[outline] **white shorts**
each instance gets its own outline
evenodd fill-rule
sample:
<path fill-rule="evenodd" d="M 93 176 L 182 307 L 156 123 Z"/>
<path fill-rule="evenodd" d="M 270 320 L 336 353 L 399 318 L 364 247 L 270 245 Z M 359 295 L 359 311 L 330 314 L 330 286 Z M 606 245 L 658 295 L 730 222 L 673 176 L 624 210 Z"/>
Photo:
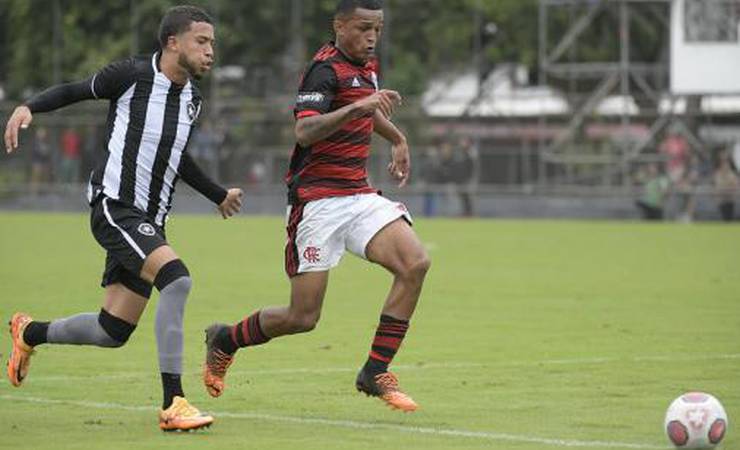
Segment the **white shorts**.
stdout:
<path fill-rule="evenodd" d="M 289 277 L 306 272 L 326 271 L 336 266 L 346 250 L 366 260 L 366 248 L 371 239 L 387 225 L 402 217 L 411 225 L 413 219 L 404 204 L 391 201 L 377 194 L 357 194 L 357 195 L 327 198 L 309 202 L 303 205 L 288 206 L 286 217 L 288 235 L 285 252 L 285 269 Z"/>

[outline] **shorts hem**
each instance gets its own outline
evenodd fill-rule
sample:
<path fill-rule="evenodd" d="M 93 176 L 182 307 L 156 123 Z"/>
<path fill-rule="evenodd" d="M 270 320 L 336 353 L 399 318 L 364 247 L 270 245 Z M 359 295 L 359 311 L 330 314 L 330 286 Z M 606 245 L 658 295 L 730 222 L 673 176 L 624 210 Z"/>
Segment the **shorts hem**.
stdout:
<path fill-rule="evenodd" d="M 402 218 L 409 226 L 413 227 L 413 222 L 408 214 L 404 212 L 399 212 L 399 214 L 393 217 L 389 220 L 383 224 L 378 227 L 371 233 L 369 233 L 369 236 L 362 245 L 362 254 L 357 256 L 361 256 L 365 260 L 369 260 L 366 253 L 368 246 L 375 236 L 376 236 L 383 230 L 393 223 Z"/>
<path fill-rule="evenodd" d="M 321 272 L 328 272 L 332 269 L 338 266 L 339 262 L 331 265 L 327 267 L 311 267 L 303 269 L 299 269 L 293 274 L 288 274 L 288 277 L 292 279 L 293 278 L 298 275 L 306 273 Z"/>

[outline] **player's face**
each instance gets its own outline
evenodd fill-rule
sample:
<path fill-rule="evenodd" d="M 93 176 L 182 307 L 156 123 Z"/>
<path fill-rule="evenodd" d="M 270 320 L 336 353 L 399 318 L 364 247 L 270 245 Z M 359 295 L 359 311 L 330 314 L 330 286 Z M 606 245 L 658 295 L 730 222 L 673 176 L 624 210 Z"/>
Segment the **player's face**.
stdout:
<path fill-rule="evenodd" d="M 215 41 L 213 25 L 205 22 L 193 22 L 188 30 L 177 37 L 179 53 L 178 63 L 182 67 L 195 79 L 199 79 L 207 72 L 211 69 L 214 61 L 214 45 Z"/>
<path fill-rule="evenodd" d="M 383 27 L 383 14 L 382 10 L 370 10 L 362 8 L 357 8 L 354 13 L 345 17 L 338 18 L 335 22 L 335 31 L 337 35 L 337 40 L 343 51 L 347 53 L 350 58 L 363 62 L 367 62 L 375 53 Z"/>

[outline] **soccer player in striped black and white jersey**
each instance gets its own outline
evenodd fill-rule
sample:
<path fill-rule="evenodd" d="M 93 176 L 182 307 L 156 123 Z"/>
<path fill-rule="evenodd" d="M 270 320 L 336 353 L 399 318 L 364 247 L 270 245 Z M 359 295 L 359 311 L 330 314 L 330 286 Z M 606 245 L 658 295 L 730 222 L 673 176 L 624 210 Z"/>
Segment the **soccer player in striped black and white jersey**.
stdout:
<path fill-rule="evenodd" d="M 186 401 L 181 384 L 183 345 L 183 313 L 191 282 L 188 270 L 166 240 L 165 226 L 177 180 L 182 179 L 217 205 L 224 219 L 241 209 L 241 189 L 225 189 L 212 181 L 200 170 L 186 149 L 201 109 L 201 96 L 193 81 L 209 71 L 214 61 L 214 29 L 212 20 L 202 9 L 191 6 L 180 6 L 170 9 L 162 19 L 159 32 L 160 50 L 153 54 L 114 62 L 86 80 L 52 87 L 15 109 L 6 126 L 5 143 L 8 153 L 17 148 L 19 130 L 29 127 L 34 114 L 51 111 L 82 100 L 105 99 L 110 101 L 105 156 L 91 174 L 87 195 L 91 208 L 91 226 L 94 237 L 107 252 L 106 266 L 101 285 L 105 288 L 105 299 L 100 312 L 81 314 L 48 322 L 34 321 L 28 314 L 16 313 L 10 323 L 13 346 L 8 363 L 8 375 L 13 385 L 20 386 L 27 374 L 33 347 L 43 344 L 66 344 L 120 347 L 127 342 L 147 304 L 153 285 L 160 291 L 155 326 L 164 397 L 158 425 L 164 431 L 196 429 L 211 425 L 213 418 L 201 413 Z"/>

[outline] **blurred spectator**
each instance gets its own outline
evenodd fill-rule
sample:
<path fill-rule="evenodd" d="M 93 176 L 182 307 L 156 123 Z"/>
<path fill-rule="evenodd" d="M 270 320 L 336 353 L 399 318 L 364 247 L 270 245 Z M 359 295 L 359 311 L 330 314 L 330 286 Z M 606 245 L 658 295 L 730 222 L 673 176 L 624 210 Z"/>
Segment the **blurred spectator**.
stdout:
<path fill-rule="evenodd" d="M 33 195 L 38 195 L 40 186 L 51 181 L 51 166 L 52 150 L 48 140 L 48 133 L 45 127 L 38 127 L 35 132 L 34 139 L 31 150 L 31 163 L 30 186 L 30 190 Z"/>
<path fill-rule="evenodd" d="M 699 178 L 699 171 L 700 159 L 693 155 L 689 164 L 684 166 L 675 183 L 675 187 L 676 197 L 678 201 L 676 219 L 680 222 L 685 223 L 689 223 L 693 221 L 696 202 L 696 189 Z"/>
<path fill-rule="evenodd" d="M 438 163 L 438 171 L 439 183 L 445 185 L 446 202 L 446 213 L 450 215 L 450 208 L 451 200 L 456 194 L 457 189 L 454 183 L 454 155 L 452 146 L 449 141 L 444 141 L 440 147 Z"/>
<path fill-rule="evenodd" d="M 219 179 L 219 155 L 220 149 L 223 139 L 214 129 L 209 119 L 205 120 L 200 127 L 195 130 L 191 146 L 191 154 L 207 174 L 214 179 Z"/>
<path fill-rule="evenodd" d="M 678 133 L 677 129 L 673 128 L 659 146 L 659 151 L 667 157 L 667 170 L 669 178 L 673 182 L 678 182 L 684 174 L 689 154 L 689 145 L 687 141 L 682 135 Z"/>
<path fill-rule="evenodd" d="M 670 184 L 668 178 L 660 172 L 659 166 L 655 163 L 652 163 L 647 166 L 646 171 L 642 178 L 644 184 L 642 196 L 636 203 L 642 214 L 644 220 L 662 220 L 664 215 L 664 206 L 665 200 Z"/>
<path fill-rule="evenodd" d="M 714 173 L 714 185 L 719 198 L 719 208 L 723 221 L 730 221 L 734 220 L 734 205 L 735 197 L 740 189 L 740 179 L 733 169 L 730 155 L 726 152 L 722 152 L 719 157 L 718 166 Z"/>
<path fill-rule="evenodd" d="M 472 190 L 474 186 L 475 164 L 477 152 L 471 139 L 467 138 L 463 138 L 460 142 L 460 148 L 454 163 L 454 177 L 455 181 L 458 185 L 458 192 L 462 207 L 462 216 L 471 218 L 474 214 Z"/>
<path fill-rule="evenodd" d="M 455 150 L 449 141 L 443 143 L 440 150 L 439 161 L 439 181 L 446 184 L 451 197 L 457 196 L 460 200 L 461 208 L 460 214 L 465 217 L 470 217 L 473 213 L 473 209 L 470 188 L 474 171 L 474 163 L 472 155 L 472 144 L 468 141 L 463 139 L 461 146 Z"/>
<path fill-rule="evenodd" d="M 66 183 L 77 183 L 79 180 L 79 175 L 81 155 L 81 139 L 77 131 L 71 128 L 67 128 L 63 133 L 61 137 L 61 145 L 62 155 L 59 170 L 59 177 L 61 182 Z"/>
<path fill-rule="evenodd" d="M 437 194 L 435 191 L 435 185 L 442 183 L 441 171 L 438 150 L 434 147 L 428 147 L 424 153 L 421 165 L 420 171 L 424 186 L 424 195 L 423 214 L 427 217 L 432 217 L 436 215 L 437 199 Z"/>
<path fill-rule="evenodd" d="M 265 163 L 260 159 L 255 159 L 251 164 L 248 171 L 247 176 L 247 184 L 251 186 L 258 186 L 267 183 L 267 167 Z"/>
<path fill-rule="evenodd" d="M 108 152 L 101 143 L 99 136 L 100 128 L 94 125 L 89 125 L 86 130 L 82 146 L 82 152 L 80 160 L 80 170 L 85 178 L 83 181 L 87 182 L 87 180 L 98 161 Z"/>

